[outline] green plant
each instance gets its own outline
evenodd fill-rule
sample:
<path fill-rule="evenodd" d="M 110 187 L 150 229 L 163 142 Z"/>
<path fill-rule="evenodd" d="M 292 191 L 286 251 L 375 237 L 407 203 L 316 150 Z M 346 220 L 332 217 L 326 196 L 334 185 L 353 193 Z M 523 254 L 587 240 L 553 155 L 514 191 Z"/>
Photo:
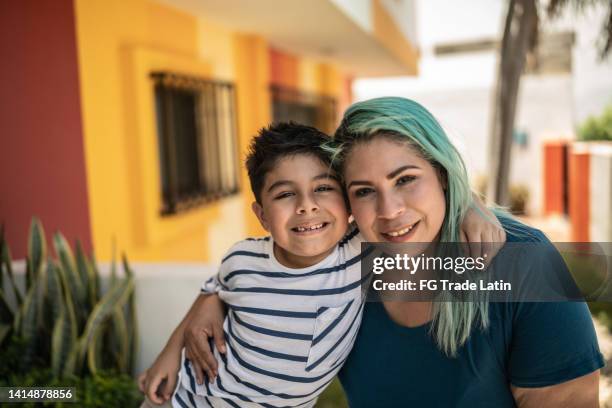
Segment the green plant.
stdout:
<path fill-rule="evenodd" d="M 32 402 L 20 403 L 19 406 L 25 408 L 39 406 L 62 408 L 72 408 L 76 406 L 84 408 L 131 407 L 139 407 L 143 398 L 132 378 L 125 374 L 119 374 L 114 371 L 101 370 L 94 376 L 77 377 L 73 375 L 64 377 L 60 379 L 54 376 L 49 368 L 35 368 L 24 374 L 10 374 L 5 377 L 0 377 L 0 387 L 10 386 L 33 387 L 44 385 L 48 387 L 75 387 L 77 403 L 71 402 L 54 402 L 36 403 Z M 0 404 L 0 407 L 8 407 L 15 406 L 14 404 Z"/>
<path fill-rule="evenodd" d="M 325 390 L 318 399 L 316 404 L 316 408 L 341 408 L 348 407 L 348 403 L 341 385 L 337 377 L 333 381 Z"/>
<path fill-rule="evenodd" d="M 510 202 L 507 210 L 516 215 L 525 215 L 529 198 L 529 190 L 526 185 L 518 184 L 512 184 L 509 189 L 509 200 Z M 483 199 L 486 198 L 488 183 L 488 178 L 484 175 L 477 176 L 473 185 L 474 189 Z"/>
<path fill-rule="evenodd" d="M 527 204 L 529 197 L 529 191 L 527 187 L 523 185 L 515 184 L 517 185 L 511 185 L 509 194 L 510 204 L 509 209 L 512 214 L 518 215 L 522 215 L 526 214 L 526 210 Z"/>
<path fill-rule="evenodd" d="M 54 379 L 71 378 L 97 374 L 101 368 L 119 373 L 131 374 L 136 356 L 137 334 L 134 294 L 134 277 L 127 260 L 123 258 L 124 277 L 118 277 L 113 259 L 108 290 L 102 295 L 99 274 L 95 260 L 86 256 L 77 241 L 75 256 L 63 235 L 58 232 L 53 235 L 53 245 L 57 259 L 49 256 L 43 227 L 39 220 L 34 217 L 30 228 L 25 276 L 25 287 L 23 291 L 17 283 L 13 272 L 11 254 L 2 229 L 0 236 L 0 346 L 3 350 L 16 347 L 20 348 L 19 367 L 13 367 L 13 373 L 26 373 L 33 368 L 48 367 Z M 4 352 L 0 365 L 6 367 L 13 363 L 9 354 Z M 6 275 L 7 286 L 2 284 Z"/>
<path fill-rule="evenodd" d="M 612 141 L 612 104 L 607 106 L 599 117 L 589 117 L 580 127 L 578 133 L 579 139 L 585 141 Z"/>

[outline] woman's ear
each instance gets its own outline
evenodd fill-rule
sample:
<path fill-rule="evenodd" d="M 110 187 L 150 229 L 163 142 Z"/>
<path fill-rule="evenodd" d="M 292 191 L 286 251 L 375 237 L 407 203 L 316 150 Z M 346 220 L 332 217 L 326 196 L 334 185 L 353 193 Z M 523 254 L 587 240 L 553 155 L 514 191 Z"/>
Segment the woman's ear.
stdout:
<path fill-rule="evenodd" d="M 254 201 L 251 206 L 252 210 L 258 219 L 261 225 L 265 230 L 269 232 L 270 231 L 269 226 L 269 224 L 266 219 L 263 208 L 258 202 Z"/>
<path fill-rule="evenodd" d="M 439 181 L 442 186 L 443 190 L 446 191 L 448 187 L 448 180 L 447 173 L 445 169 L 441 167 L 437 167 L 436 170 Z"/>

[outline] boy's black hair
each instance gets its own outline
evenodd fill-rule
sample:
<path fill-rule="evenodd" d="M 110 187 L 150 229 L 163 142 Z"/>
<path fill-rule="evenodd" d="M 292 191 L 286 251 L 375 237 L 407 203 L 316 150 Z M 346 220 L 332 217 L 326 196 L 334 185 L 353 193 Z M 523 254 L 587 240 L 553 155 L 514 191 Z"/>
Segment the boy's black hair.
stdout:
<path fill-rule="evenodd" d="M 322 149 L 321 145 L 329 141 L 329 136 L 313 127 L 291 122 L 272 123 L 269 127 L 261 129 L 251 142 L 246 159 L 246 166 L 250 181 L 251 188 L 257 202 L 261 204 L 261 194 L 265 181 L 266 174 L 274 168 L 278 161 L 286 157 L 301 154 L 309 154 L 319 159 L 323 164 L 330 165 L 330 155 Z"/>

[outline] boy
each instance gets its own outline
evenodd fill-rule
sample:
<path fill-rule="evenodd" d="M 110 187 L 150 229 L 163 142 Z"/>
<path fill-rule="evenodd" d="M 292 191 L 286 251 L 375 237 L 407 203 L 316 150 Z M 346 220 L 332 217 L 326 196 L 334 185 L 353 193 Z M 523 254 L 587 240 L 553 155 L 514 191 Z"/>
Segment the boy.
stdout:
<path fill-rule="evenodd" d="M 173 406 L 215 407 L 220 406 L 314 406 L 317 397 L 332 380 L 348 355 L 359 328 L 363 306 L 360 284 L 360 242 L 355 231 L 348 232 L 348 214 L 341 184 L 331 168 L 328 156 L 320 147 L 327 139 L 326 135 L 311 127 L 290 123 L 282 123 L 263 130 L 253 141 L 246 161 L 252 189 L 256 199 L 252 207 L 263 227 L 270 233 L 271 237 L 245 240 L 235 244 L 224 258 L 218 274 L 203 285 L 202 292 L 218 294 L 228 306 L 229 312 L 224 325 L 228 346 L 225 354 L 213 351 L 219 363 L 218 375 L 213 381 L 205 380 L 203 384 L 196 384 L 192 363 L 183 356 L 179 384 L 172 399 Z M 172 356 L 168 361 L 179 359 L 179 347 L 166 347 L 163 353 Z"/>
<path fill-rule="evenodd" d="M 340 182 L 330 167 L 329 157 L 320 147 L 328 137 L 314 128 L 291 123 L 282 123 L 263 130 L 252 142 L 246 162 L 252 189 L 256 199 L 252 208 L 264 228 L 270 233 L 271 237 L 241 241 L 233 246 L 223 260 L 218 274 L 203 285 L 203 293 L 216 293 L 230 308 L 223 327 L 228 347 L 222 355 L 216 346 L 213 351 L 219 368 L 215 379 L 208 378 L 201 384 L 195 380 L 194 365 L 181 354 L 185 319 L 176 329 L 164 350 L 146 374 L 141 377 L 141 388 L 147 388 L 149 395 L 163 377 L 173 380 L 180 368 L 179 383 L 172 398 L 172 404 L 179 407 L 256 406 L 276 406 L 309 407 L 314 405 L 317 397 L 332 380 L 348 356 L 360 326 L 363 307 L 361 292 L 360 251 L 361 239 L 355 229 L 348 230 L 348 213 Z"/>

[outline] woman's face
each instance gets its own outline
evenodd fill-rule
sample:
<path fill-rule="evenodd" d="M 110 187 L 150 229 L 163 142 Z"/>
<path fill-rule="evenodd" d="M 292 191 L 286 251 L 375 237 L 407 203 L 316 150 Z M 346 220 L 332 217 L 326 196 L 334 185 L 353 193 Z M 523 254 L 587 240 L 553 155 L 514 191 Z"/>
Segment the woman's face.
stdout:
<path fill-rule="evenodd" d="M 431 242 L 437 239 L 445 217 L 446 205 L 443 184 L 439 172 L 413 148 L 408 145 L 379 135 L 369 142 L 359 144 L 353 148 L 346 159 L 344 170 L 347 190 L 353 216 L 366 240 L 372 242 Z"/>

